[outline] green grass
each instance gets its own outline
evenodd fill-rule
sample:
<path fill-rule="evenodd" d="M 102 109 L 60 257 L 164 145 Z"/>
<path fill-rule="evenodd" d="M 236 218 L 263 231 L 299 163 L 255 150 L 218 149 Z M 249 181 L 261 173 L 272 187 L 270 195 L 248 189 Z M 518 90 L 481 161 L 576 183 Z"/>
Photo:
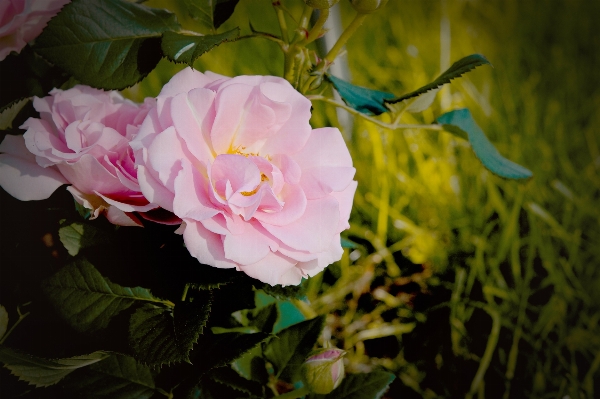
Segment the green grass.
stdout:
<path fill-rule="evenodd" d="M 357 118 L 350 145 L 359 183 L 348 236 L 362 246 L 356 251 L 347 250 L 343 260 L 307 283 L 307 297 L 314 313 L 328 314 L 328 333 L 335 344 L 348 350 L 348 371 L 355 372 L 381 366 L 399 375 L 387 397 L 560 398 L 592 398 L 600 393 L 600 208 L 596 205 L 600 192 L 600 112 L 600 38 L 593 26 L 600 18 L 600 2 L 567 0 L 526 1 L 500 0 L 468 2 L 448 1 L 445 13 L 439 1 L 423 1 L 390 1 L 384 12 L 373 14 L 346 47 L 353 83 L 398 94 L 411 91 L 435 78 L 440 71 L 440 20 L 447 17 L 451 31 L 450 62 L 472 53 L 483 53 L 495 67 L 481 67 L 441 90 L 433 107 L 420 114 L 401 116 L 404 123 L 430 123 L 440 114 L 454 108 L 469 107 L 477 121 L 502 154 L 534 171 L 534 178 L 526 182 L 505 181 L 485 171 L 465 143 L 443 132 L 411 130 L 388 131 Z M 222 46 L 198 60 L 195 67 L 225 74 L 281 74 L 282 56 L 274 43 L 253 39 Z M 241 1 L 229 25 L 240 24 L 245 31 L 248 14 L 255 28 L 277 34 L 276 21 L 264 1 Z M 129 91 L 130 96 L 154 95 L 179 67 L 165 62 L 139 86 Z M 330 107 L 315 103 L 314 125 L 337 124 L 335 114 Z M 353 10 L 343 1 L 342 12 L 345 25 L 352 19 Z M 284 2 L 297 14 L 299 1 Z"/>

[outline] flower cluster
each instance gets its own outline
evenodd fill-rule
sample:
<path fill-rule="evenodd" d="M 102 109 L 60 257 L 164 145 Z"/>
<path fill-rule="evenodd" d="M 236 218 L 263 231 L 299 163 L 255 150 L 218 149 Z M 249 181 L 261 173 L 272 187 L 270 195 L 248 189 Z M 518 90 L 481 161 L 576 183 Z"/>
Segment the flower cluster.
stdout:
<path fill-rule="evenodd" d="M 0 146 L 0 186 L 20 200 L 45 199 L 57 188 L 66 183 L 77 202 L 92 210 L 92 218 L 104 213 L 112 223 L 123 225 L 142 225 L 137 216 L 152 220 L 153 209 L 166 210 L 172 217 L 156 221 L 181 223 L 179 230 L 190 253 L 204 264 L 222 268 L 234 268 L 271 285 L 298 284 L 303 277 L 316 274 L 341 257 L 340 232 L 346 230 L 356 186 L 351 157 L 339 131 L 334 128 L 312 129 L 309 123 L 311 103 L 282 78 L 268 76 L 241 76 L 230 78 L 208 72 L 204 74 L 188 68 L 174 76 L 157 97 L 139 105 L 124 99 L 117 92 L 105 92 L 80 85 L 65 91 L 55 89 L 46 98 L 35 98 L 34 105 L 41 119 L 30 118 L 21 127 L 27 130 L 24 136 L 7 136 Z"/>

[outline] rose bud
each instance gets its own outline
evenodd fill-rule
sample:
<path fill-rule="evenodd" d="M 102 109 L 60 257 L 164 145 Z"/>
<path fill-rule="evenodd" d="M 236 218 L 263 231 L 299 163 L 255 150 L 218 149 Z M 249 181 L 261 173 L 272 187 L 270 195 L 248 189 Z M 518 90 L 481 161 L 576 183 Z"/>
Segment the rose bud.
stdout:
<path fill-rule="evenodd" d="M 351 4 L 356 11 L 362 14 L 366 14 L 373 13 L 387 4 L 388 0 L 350 0 Z"/>
<path fill-rule="evenodd" d="M 322 394 L 328 394 L 339 386 L 345 374 L 344 369 L 343 357 L 346 352 L 337 348 L 325 348 L 319 350 L 313 351 L 304 362 L 301 368 L 302 380 L 307 388 L 313 393 Z"/>

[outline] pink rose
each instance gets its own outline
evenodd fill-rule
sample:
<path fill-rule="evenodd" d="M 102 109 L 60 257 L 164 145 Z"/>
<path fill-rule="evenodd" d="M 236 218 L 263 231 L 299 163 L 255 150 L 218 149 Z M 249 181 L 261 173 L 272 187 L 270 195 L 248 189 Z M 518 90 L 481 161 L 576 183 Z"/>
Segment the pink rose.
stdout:
<path fill-rule="evenodd" d="M 339 131 L 334 128 L 311 129 L 309 124 L 311 103 L 282 78 L 267 76 L 243 76 L 228 78 L 209 72 L 205 74 L 187 68 L 173 77 L 157 97 L 157 106 L 151 110 L 131 144 L 135 151 L 141 190 L 149 200 L 174 213 L 184 221 L 180 229 L 189 252 L 202 263 L 221 268 L 234 268 L 271 285 L 299 284 L 303 277 L 316 274 L 341 257 L 340 232 L 349 227 L 348 220 L 357 183 L 352 180 L 355 173 L 349 152 Z"/>
<path fill-rule="evenodd" d="M 23 136 L 7 136 L 0 146 L 0 172 L 0 185 L 13 196 L 22 200 L 35 200 L 47 198 L 63 183 L 72 184 L 68 188 L 77 202 L 92 210 L 92 219 L 104 212 L 112 223 L 120 225 L 142 225 L 132 212 L 145 212 L 155 208 L 140 192 L 132 151 L 129 144 L 154 101 L 149 99 L 141 106 L 124 99 L 118 92 L 107 92 L 80 85 L 66 91 L 55 89 L 45 98 L 34 98 L 34 107 L 40 113 L 41 119 L 30 118 L 20 127 L 28 130 Z"/>
<path fill-rule="evenodd" d="M 20 52 L 27 43 L 37 37 L 42 31 L 52 17 L 54 17 L 69 0 L 2 0 L 0 3 L 0 61 L 6 58 L 11 51 Z"/>

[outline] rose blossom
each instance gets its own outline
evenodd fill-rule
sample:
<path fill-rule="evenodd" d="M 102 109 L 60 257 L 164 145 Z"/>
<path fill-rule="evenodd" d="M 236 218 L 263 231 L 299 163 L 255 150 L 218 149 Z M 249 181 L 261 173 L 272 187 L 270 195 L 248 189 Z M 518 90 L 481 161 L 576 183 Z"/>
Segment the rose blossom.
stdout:
<path fill-rule="evenodd" d="M 316 274 L 341 257 L 340 232 L 349 227 L 348 220 L 357 183 L 352 180 L 355 172 L 350 155 L 339 130 L 332 128 L 312 129 L 309 124 L 311 103 L 282 78 L 267 76 L 241 76 L 230 78 L 208 72 L 204 74 L 188 68 L 175 75 L 159 94 L 156 107 L 151 110 L 131 144 L 135 151 L 140 187 L 148 200 L 174 213 L 184 221 L 179 230 L 190 253 L 202 263 L 221 268 L 234 268 L 271 285 L 299 284 L 302 277 Z"/>
<path fill-rule="evenodd" d="M 28 130 L 23 136 L 6 136 L 0 147 L 0 186 L 16 198 L 22 200 L 36 200 L 48 198 L 60 185 L 67 183 L 72 184 L 68 188 L 77 202 L 92 210 L 92 219 L 104 212 L 111 223 L 122 225 L 142 225 L 131 212 L 145 212 L 156 207 L 141 194 L 137 180 L 133 154 L 129 144 L 154 101 L 149 99 L 141 106 L 123 98 L 118 92 L 107 92 L 79 85 L 67 90 L 53 89 L 48 97 L 40 98 L 35 97 L 33 103 L 35 109 L 40 113 L 41 119 L 30 118 L 20 127 Z"/>
<path fill-rule="evenodd" d="M 65 4 L 71 0 L 2 0 L 0 3 L 0 61 L 6 58 L 11 51 L 20 52 L 27 43 L 35 38 L 40 34 L 51 18 L 55 16 Z"/>

